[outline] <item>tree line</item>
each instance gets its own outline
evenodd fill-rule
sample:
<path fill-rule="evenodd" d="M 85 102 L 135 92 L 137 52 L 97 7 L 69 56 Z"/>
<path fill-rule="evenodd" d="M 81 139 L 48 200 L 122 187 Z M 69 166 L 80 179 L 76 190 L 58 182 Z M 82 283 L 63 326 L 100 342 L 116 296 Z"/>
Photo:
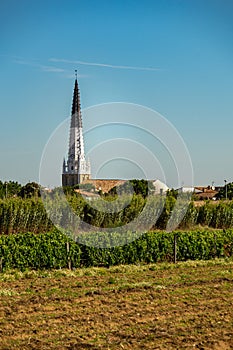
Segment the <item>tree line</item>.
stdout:
<path fill-rule="evenodd" d="M 40 185 L 35 182 L 30 182 L 25 185 L 22 185 L 16 181 L 6 181 L 4 182 L 0 181 L 0 199 L 2 199 L 14 197 L 29 198 L 36 197 L 40 197 Z"/>
<path fill-rule="evenodd" d="M 22 185 L 16 181 L 6 181 L 4 182 L 0 180 L 0 199 L 11 197 L 18 197 L 25 198 L 40 197 L 40 191 L 41 187 L 38 183 L 34 182 L 29 182 L 24 185 Z M 144 180 L 132 179 L 121 185 L 117 187 L 112 188 L 108 193 L 102 193 L 102 191 L 98 191 L 99 194 L 104 197 L 108 197 L 114 199 L 116 195 L 127 194 L 131 193 L 132 191 L 136 194 L 140 194 L 145 198 L 149 192 L 153 191 L 153 186 L 151 181 Z M 86 191 L 92 192 L 96 192 L 93 184 L 88 183 L 72 186 L 68 186 L 63 188 L 59 187 L 52 190 L 55 192 L 63 191 L 67 194 L 74 194 L 75 189 L 82 189 Z M 227 184 L 221 188 L 216 196 L 217 200 L 226 199 L 226 193 L 228 199 L 231 200 L 233 199 L 233 182 Z M 172 189 L 167 192 L 171 195 L 176 198 L 178 194 L 176 190 Z M 196 200 L 194 193 L 193 200 Z"/>

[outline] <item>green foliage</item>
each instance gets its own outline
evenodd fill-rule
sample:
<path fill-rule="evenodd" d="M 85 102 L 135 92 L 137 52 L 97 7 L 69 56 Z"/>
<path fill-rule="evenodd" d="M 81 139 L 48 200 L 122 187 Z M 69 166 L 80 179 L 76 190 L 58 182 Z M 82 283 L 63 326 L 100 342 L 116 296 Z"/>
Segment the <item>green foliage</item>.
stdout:
<path fill-rule="evenodd" d="M 61 187 L 56 189 L 56 191 L 57 193 L 62 192 L 64 192 L 65 195 L 74 195 L 75 193 L 75 191 L 73 191 L 77 188 L 73 186 L 63 186 L 61 189 Z"/>
<path fill-rule="evenodd" d="M 147 180 L 141 179 L 143 180 L 130 180 L 130 182 L 132 185 L 134 189 L 135 193 L 135 194 L 139 194 L 143 196 L 145 198 L 148 194 L 148 192 L 149 184 Z"/>
<path fill-rule="evenodd" d="M 233 199 L 233 182 L 227 184 L 219 190 L 217 197 L 220 199 L 226 199 L 226 192 L 227 194 L 227 198 L 231 200 Z"/>
<path fill-rule="evenodd" d="M 193 227 L 198 224 L 197 223 L 199 211 L 200 210 L 196 207 L 195 207 L 193 202 L 190 202 L 188 208 L 182 221 L 179 226 L 181 228 L 186 229 L 184 228 L 189 228 Z"/>
<path fill-rule="evenodd" d="M 80 248 L 75 244 L 73 240 L 69 239 L 66 235 L 62 234 L 58 231 L 41 234 L 28 233 L 13 235 L 0 235 L 0 258 L 2 258 L 3 264 L 3 268 L 17 268 L 23 270 L 27 268 L 38 269 L 63 268 L 67 267 L 68 260 L 70 259 L 73 266 L 78 266 L 80 261 Z M 69 252 L 67 252 L 67 242 L 69 242 Z"/>
<path fill-rule="evenodd" d="M 57 231 L 41 234 L 30 233 L 11 235 L 0 235 L 0 258 L 2 262 L 3 269 L 16 268 L 23 270 L 30 268 L 34 269 L 53 268 L 60 268 L 67 267 L 68 261 L 71 261 L 72 267 L 91 266 L 109 266 L 123 264 L 148 263 L 161 262 L 169 262 L 173 261 L 174 234 L 177 238 L 177 260 L 181 261 L 190 260 L 205 260 L 217 257 L 228 257 L 233 256 L 233 230 L 212 231 L 204 230 L 186 232 L 182 231 L 172 232 L 148 232 L 138 236 L 139 238 L 135 239 L 135 233 L 131 232 L 127 232 L 125 244 L 111 247 L 112 244 L 121 243 L 121 237 L 119 233 L 107 234 L 109 233 L 91 233 L 85 234 L 85 245 L 76 243 L 66 235 Z M 67 242 L 69 242 L 69 251 L 67 251 Z M 105 248 L 98 248 L 99 245 L 107 247 Z"/>
<path fill-rule="evenodd" d="M 151 183 L 150 185 L 149 181 L 142 179 L 141 180 L 133 179 L 134 180 L 130 180 L 119 186 L 115 187 L 112 190 L 111 188 L 110 194 L 114 195 L 118 193 L 119 194 L 130 194 L 134 193 L 134 194 L 143 196 L 145 198 L 148 194 L 148 190 L 151 186 Z"/>
<path fill-rule="evenodd" d="M 17 196 L 20 192 L 22 186 L 17 182 L 13 181 L 4 182 L 0 181 L 0 199 L 7 198 L 15 196 Z"/>
<path fill-rule="evenodd" d="M 20 189 L 19 196 L 23 198 L 41 197 L 40 196 L 40 187 L 37 183 L 33 182 L 29 182 L 31 183 L 28 183 Z"/>
<path fill-rule="evenodd" d="M 48 217 L 42 202 L 40 199 L 8 198 L 4 200 L 0 200 L 0 233 L 26 232 L 28 231 L 39 232 L 44 232 L 52 229 L 53 225 Z"/>
<path fill-rule="evenodd" d="M 176 201 L 174 197 L 170 195 L 166 197 L 165 203 L 163 207 L 163 210 L 155 226 L 155 228 L 164 229 L 166 229 L 166 226 L 168 221 L 170 217 Z"/>
<path fill-rule="evenodd" d="M 229 203 L 221 202 L 218 204 L 212 204 L 208 201 L 205 205 L 200 207 L 198 211 L 197 224 L 200 224 L 204 226 L 209 226 L 215 228 L 228 228 L 233 227 L 233 202 L 227 202 Z"/>
<path fill-rule="evenodd" d="M 0 199 L 0 233 L 33 232 L 48 232 L 54 228 L 53 222 L 59 227 L 64 227 L 65 223 L 69 223 L 72 219 L 71 213 L 75 212 L 76 224 L 77 230 L 81 231 L 82 221 L 99 228 L 112 228 L 122 226 L 131 222 L 139 216 L 147 204 L 147 209 L 141 217 L 141 227 L 148 223 L 152 229 L 156 229 L 165 230 L 174 208 L 176 201 L 174 195 L 160 196 L 152 196 L 145 198 L 141 195 L 135 195 L 131 196 L 126 194 L 119 196 L 113 196 L 103 197 L 92 202 L 85 201 L 81 195 L 75 193 L 60 197 L 60 193 L 61 189 L 57 189 L 51 193 L 46 203 L 46 211 L 41 198 L 34 197 L 30 198 L 11 197 L 13 198 Z M 233 201 L 221 201 L 217 204 L 210 201 L 205 202 L 204 206 L 196 207 L 191 201 L 182 221 L 179 223 L 179 216 L 183 209 L 183 202 L 181 201 L 177 210 L 173 215 L 174 222 L 179 224 L 180 229 L 188 229 L 200 226 L 222 229 L 233 227 Z M 73 212 L 67 204 L 67 200 L 73 210 Z M 50 218 L 46 213 L 50 212 Z"/>
<path fill-rule="evenodd" d="M 173 197 L 173 198 L 177 199 L 178 193 L 178 191 L 174 189 L 171 189 L 167 191 L 167 196 Z"/>

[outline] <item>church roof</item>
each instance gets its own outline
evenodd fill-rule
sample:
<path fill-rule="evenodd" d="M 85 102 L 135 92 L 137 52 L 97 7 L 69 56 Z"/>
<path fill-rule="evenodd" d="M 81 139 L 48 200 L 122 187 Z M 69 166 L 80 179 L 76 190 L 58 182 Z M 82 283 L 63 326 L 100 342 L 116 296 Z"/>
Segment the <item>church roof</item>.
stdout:
<path fill-rule="evenodd" d="M 83 184 L 85 184 L 89 183 L 93 185 L 97 191 L 101 190 L 103 193 L 107 193 L 108 192 L 113 188 L 116 186 L 117 186 L 121 185 L 127 181 L 128 180 L 112 179 L 89 179 L 83 181 Z"/>

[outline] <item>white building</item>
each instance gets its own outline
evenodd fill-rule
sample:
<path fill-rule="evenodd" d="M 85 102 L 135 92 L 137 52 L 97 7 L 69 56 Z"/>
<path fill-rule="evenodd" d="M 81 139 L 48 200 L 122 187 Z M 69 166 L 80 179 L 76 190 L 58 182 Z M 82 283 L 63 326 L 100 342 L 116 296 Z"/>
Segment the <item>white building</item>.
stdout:
<path fill-rule="evenodd" d="M 166 193 L 169 189 L 169 188 L 166 184 L 161 181 L 157 179 L 157 180 L 152 181 L 154 188 L 154 194 L 166 194 Z"/>

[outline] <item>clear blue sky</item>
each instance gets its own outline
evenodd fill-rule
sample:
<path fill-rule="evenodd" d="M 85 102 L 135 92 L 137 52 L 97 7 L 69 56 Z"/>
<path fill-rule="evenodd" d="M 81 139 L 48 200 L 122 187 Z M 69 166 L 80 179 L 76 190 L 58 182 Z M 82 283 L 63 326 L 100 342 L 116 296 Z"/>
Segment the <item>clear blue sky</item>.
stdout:
<path fill-rule="evenodd" d="M 43 148 L 54 129 L 69 115 L 74 79 L 74 69 L 78 68 L 82 108 L 106 102 L 121 101 L 139 104 L 156 110 L 169 120 L 181 134 L 189 150 L 193 163 L 195 184 L 223 184 L 224 180 L 233 181 L 233 164 L 232 160 L 233 138 L 233 1 L 219 0 L 174 0 L 146 1 L 130 0 L 41 1 L 21 0 L 0 0 L 0 97 L 1 134 L 0 141 L 0 180 L 16 180 L 22 183 L 29 181 L 38 181 L 39 165 Z M 139 66 L 146 69 L 130 69 Z"/>

